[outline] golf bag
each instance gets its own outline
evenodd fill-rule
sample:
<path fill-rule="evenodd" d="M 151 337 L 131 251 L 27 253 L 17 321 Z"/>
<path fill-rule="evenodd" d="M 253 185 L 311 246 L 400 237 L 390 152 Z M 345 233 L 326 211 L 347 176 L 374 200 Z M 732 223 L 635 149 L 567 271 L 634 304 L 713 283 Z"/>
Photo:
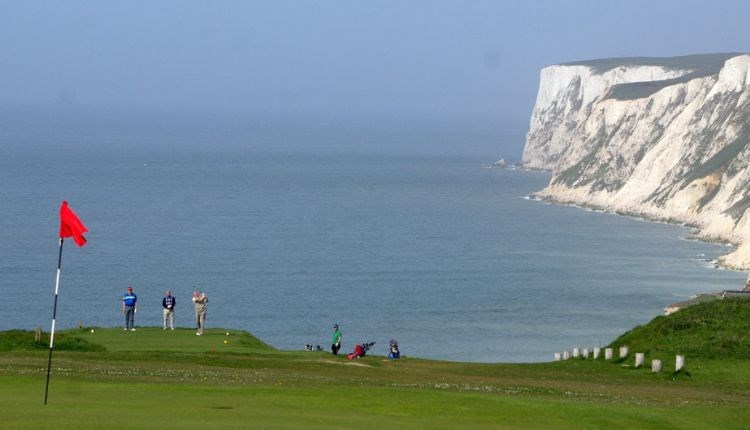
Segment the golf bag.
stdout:
<path fill-rule="evenodd" d="M 376 343 L 374 342 L 363 342 L 355 346 L 355 350 L 351 353 L 347 355 L 347 358 L 351 360 L 365 356 L 367 351 Z"/>

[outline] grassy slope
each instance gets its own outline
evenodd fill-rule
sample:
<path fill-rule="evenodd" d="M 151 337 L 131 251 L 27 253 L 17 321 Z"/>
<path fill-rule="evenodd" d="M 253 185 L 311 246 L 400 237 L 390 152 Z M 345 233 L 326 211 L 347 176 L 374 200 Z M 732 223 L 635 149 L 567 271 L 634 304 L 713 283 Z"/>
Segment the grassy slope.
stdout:
<path fill-rule="evenodd" d="M 743 428 L 750 417 L 750 363 L 737 357 L 718 360 L 688 355 L 689 375 L 651 374 L 645 369 L 633 369 L 620 363 L 574 360 L 557 363 L 521 364 L 472 364 L 413 359 L 389 361 L 381 357 L 369 357 L 353 362 L 326 353 L 274 350 L 248 334 L 234 333 L 227 337 L 224 330 L 210 330 L 205 337 L 198 337 L 190 330 L 143 329 L 133 333 L 115 329 L 96 329 L 93 334 L 88 331 L 68 331 L 67 336 L 105 347 L 106 352 L 55 351 L 49 406 L 42 406 L 47 352 L 26 347 L 0 353 L 0 405 L 9 406 L 3 415 L 3 427 L 24 429 L 81 428 L 307 428 L 460 428 Z M 635 334 L 636 328 L 629 333 L 633 352 L 644 339 Z M 674 315 L 676 322 L 691 316 L 680 312 Z M 9 336 L 0 335 L 0 349 Z"/>
<path fill-rule="evenodd" d="M 608 97 L 620 100 L 630 100 L 647 97 L 668 86 L 689 81 L 693 79 L 718 74 L 727 60 L 743 53 L 719 53 L 717 54 L 705 54 L 670 57 L 633 57 L 601 59 L 566 63 L 561 65 L 581 65 L 590 67 L 597 73 L 605 73 L 618 67 L 651 66 L 661 67 L 665 69 L 692 71 L 676 78 L 657 81 L 633 82 L 618 84 L 614 86 Z"/>
<path fill-rule="evenodd" d="M 703 54 L 668 57 L 633 57 L 611 58 L 590 60 L 571 62 L 560 64 L 563 65 L 582 65 L 591 67 L 598 73 L 604 73 L 618 67 L 647 66 L 655 66 L 662 67 L 666 69 L 683 70 L 698 70 L 708 72 L 718 73 L 721 68 L 726 61 L 731 58 L 740 55 L 744 53 L 717 53 L 715 54 Z"/>
<path fill-rule="evenodd" d="M 613 342 L 613 346 L 627 345 L 632 349 L 659 358 L 672 357 L 676 354 L 684 354 L 690 357 L 712 359 L 750 359 L 750 300 L 738 298 L 729 298 L 694 305 L 686 308 L 669 317 L 661 316 L 644 325 L 636 327 L 621 336 Z"/>

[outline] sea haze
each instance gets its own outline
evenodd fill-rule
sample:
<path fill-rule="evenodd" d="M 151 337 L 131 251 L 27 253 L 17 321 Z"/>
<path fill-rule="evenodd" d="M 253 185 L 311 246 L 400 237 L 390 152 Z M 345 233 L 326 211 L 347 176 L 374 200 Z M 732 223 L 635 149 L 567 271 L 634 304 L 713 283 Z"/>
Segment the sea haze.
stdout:
<path fill-rule="evenodd" d="M 80 249 L 65 241 L 57 327 L 121 325 L 120 301 L 126 286 L 133 285 L 141 303 L 135 325 L 160 326 L 162 293 L 171 288 L 177 299 L 177 325 L 194 326 L 190 296 L 194 285 L 209 295 L 207 326 L 246 329 L 278 348 L 302 349 L 307 342 L 328 347 L 333 323 L 341 324 L 347 353 L 356 342 L 376 341 L 375 354 L 385 354 L 389 339 L 398 338 L 404 355 L 440 359 L 485 362 L 550 361 L 553 352 L 567 348 L 605 345 L 621 333 L 660 314 L 665 306 L 700 292 L 740 288 L 746 274 L 711 268 L 710 261 L 729 248 L 687 240 L 686 228 L 528 200 L 527 195 L 545 186 L 548 174 L 484 168 L 498 157 L 519 154 L 522 137 L 431 129 L 346 127 L 324 122 L 286 124 L 282 121 L 251 120 L 220 123 L 134 121 L 42 120 L 31 117 L 5 122 L 0 133 L 0 196 L 4 210 L 0 222 L 0 287 L 5 308 L 0 329 L 50 327 L 58 246 L 57 234 L 59 202 L 65 198 L 88 226 L 88 245 Z"/>

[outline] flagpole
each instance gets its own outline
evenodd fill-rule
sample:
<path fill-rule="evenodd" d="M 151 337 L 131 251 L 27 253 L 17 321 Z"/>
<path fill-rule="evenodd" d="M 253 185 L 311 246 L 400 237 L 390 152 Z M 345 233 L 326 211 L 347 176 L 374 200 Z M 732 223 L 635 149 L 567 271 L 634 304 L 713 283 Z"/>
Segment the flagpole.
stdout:
<path fill-rule="evenodd" d="M 58 296 L 61 268 L 61 259 L 64 239 L 61 236 L 60 240 L 58 262 L 54 295 L 54 301 L 53 312 L 50 335 L 50 342 L 48 364 L 46 379 L 45 393 L 44 404 L 47 405 L 49 382 L 50 378 L 52 354 L 54 345 L 54 341 L 55 325 Z"/>

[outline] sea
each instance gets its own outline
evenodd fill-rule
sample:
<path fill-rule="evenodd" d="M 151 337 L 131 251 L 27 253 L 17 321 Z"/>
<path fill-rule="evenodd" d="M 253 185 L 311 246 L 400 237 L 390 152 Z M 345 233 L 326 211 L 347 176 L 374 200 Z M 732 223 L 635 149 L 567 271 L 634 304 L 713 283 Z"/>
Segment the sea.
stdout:
<path fill-rule="evenodd" d="M 63 243 L 57 314 L 57 328 L 122 326 L 121 299 L 127 287 L 132 285 L 140 301 L 135 326 L 162 326 L 161 299 L 167 289 L 175 294 L 177 326 L 194 328 L 191 293 L 198 288 L 209 296 L 207 326 L 250 331 L 268 344 L 281 349 L 302 350 L 307 343 L 329 349 L 333 323 L 341 325 L 345 353 L 361 342 L 376 342 L 372 353 L 386 355 L 390 339 L 397 339 L 405 356 L 469 362 L 551 362 L 554 352 L 580 347 L 604 346 L 629 329 L 663 314 L 664 307 L 699 293 L 741 288 L 747 274 L 713 267 L 716 257 L 732 250 L 726 245 L 689 240 L 689 228 L 572 207 L 548 204 L 528 197 L 548 183 L 549 173 L 489 168 L 499 157 L 518 160 L 524 136 L 457 128 L 379 124 L 252 118 L 220 120 L 157 118 L 153 116 L 58 115 L 30 112 L 0 116 L 0 293 L 4 300 L 0 329 L 50 329 L 59 249 L 59 205 L 65 199 L 88 227 L 86 246 L 78 248 L 71 239 Z"/>

